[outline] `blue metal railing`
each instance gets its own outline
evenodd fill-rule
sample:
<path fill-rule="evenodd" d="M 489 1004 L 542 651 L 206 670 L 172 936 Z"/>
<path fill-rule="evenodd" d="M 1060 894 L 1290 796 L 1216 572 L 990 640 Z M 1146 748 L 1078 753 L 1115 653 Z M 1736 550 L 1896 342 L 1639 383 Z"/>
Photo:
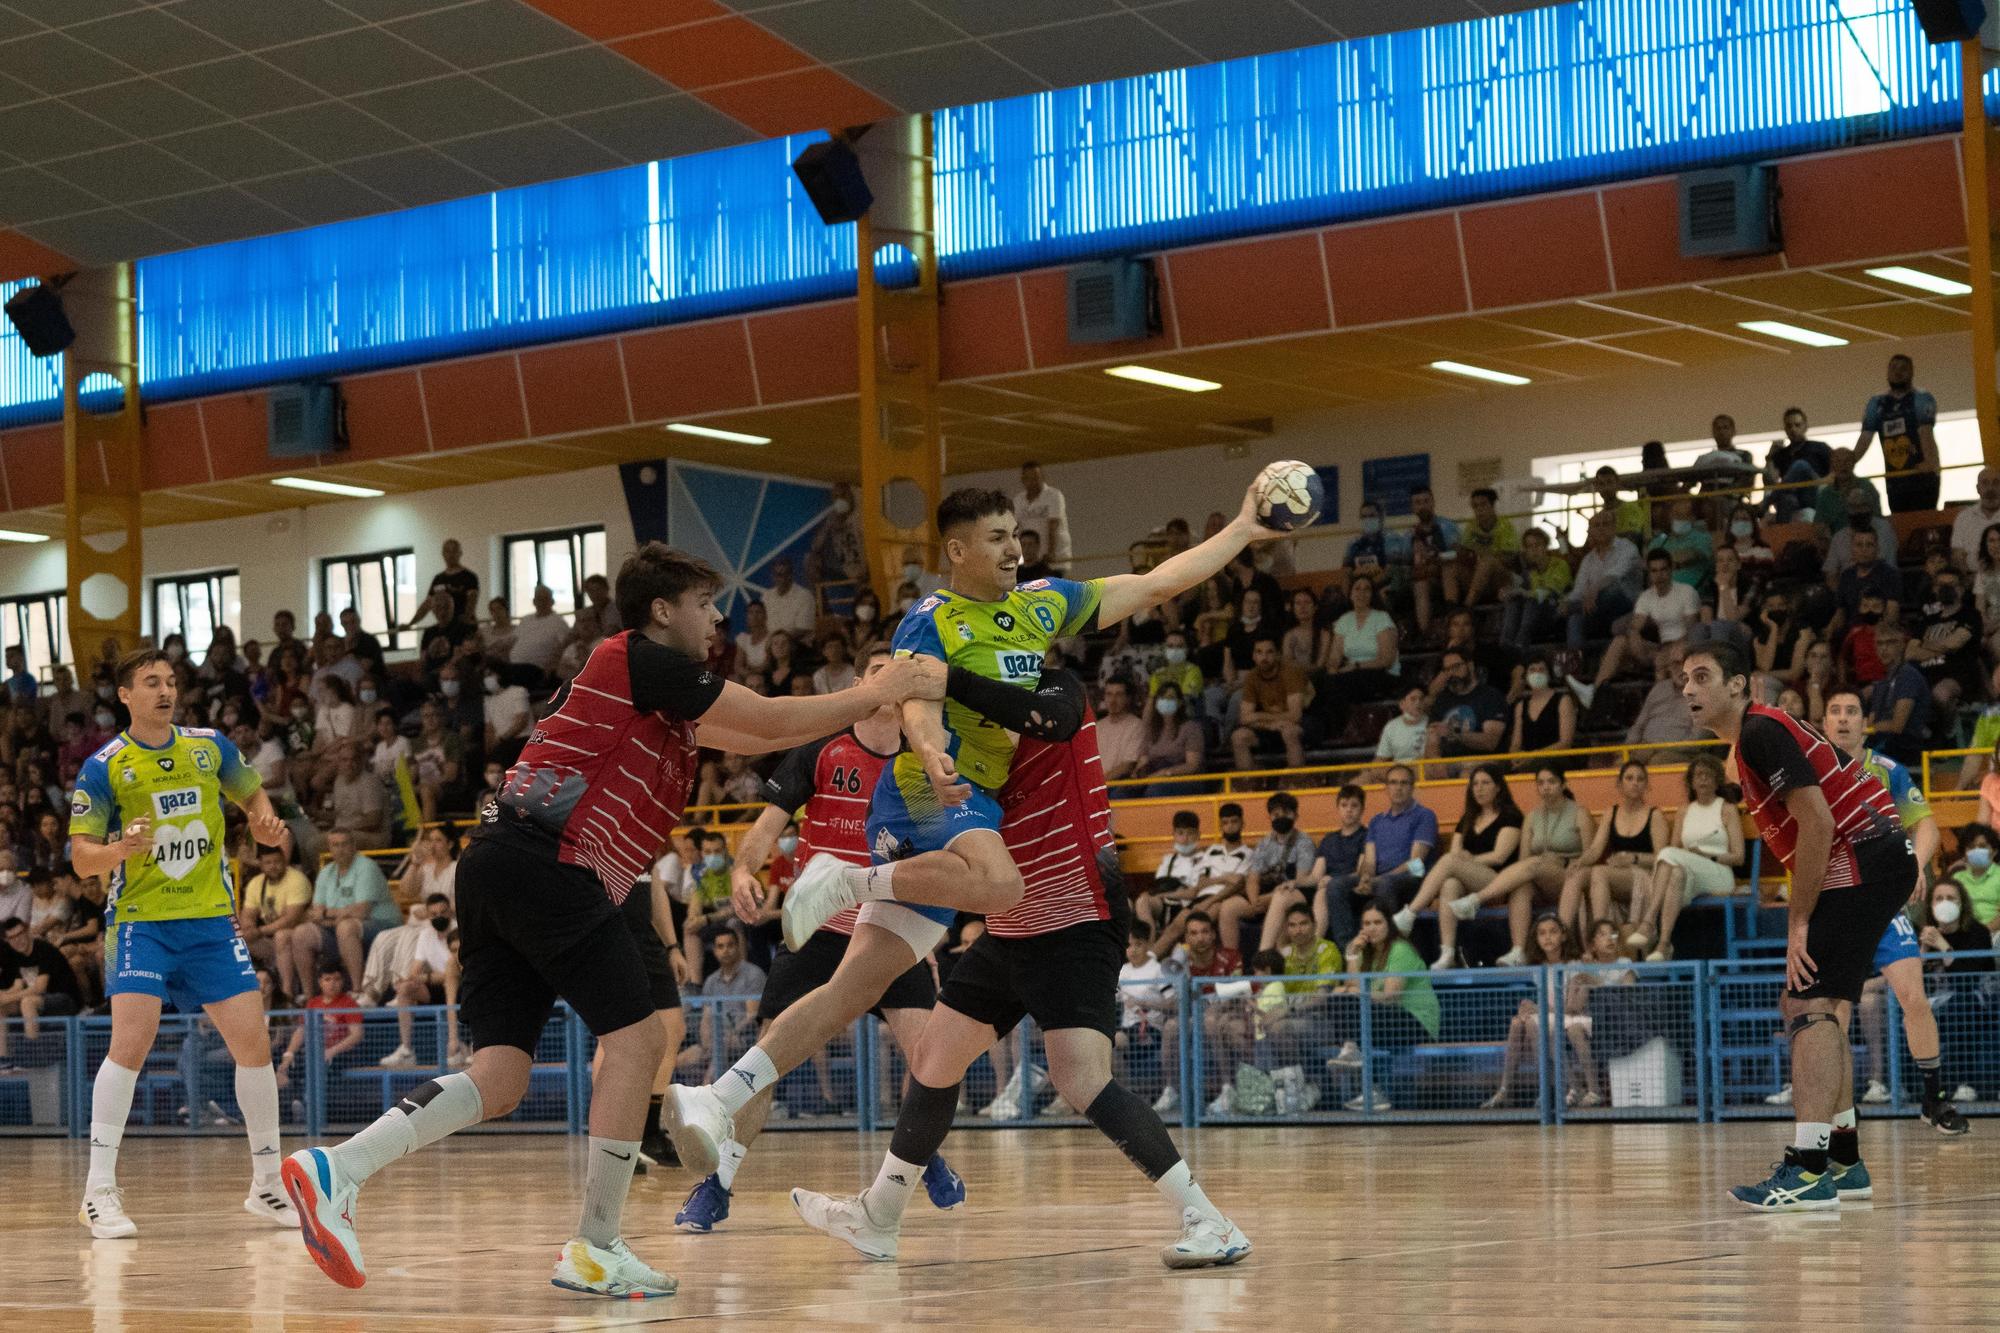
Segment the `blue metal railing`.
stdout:
<path fill-rule="evenodd" d="M 1318 46 L 939 111 L 934 116 L 940 262 L 948 279 L 1949 130 L 1959 123 L 1957 47 L 1931 47 L 1904 0 L 1580 0 L 1517 14 Z M 852 227 L 823 227 L 787 166 L 807 135 L 147 259 L 140 263 L 142 378 L 156 400 L 843 295 L 854 288 Z M 33 360 L 11 330 L 0 332 L 0 426 L 55 416 L 57 362 Z"/>

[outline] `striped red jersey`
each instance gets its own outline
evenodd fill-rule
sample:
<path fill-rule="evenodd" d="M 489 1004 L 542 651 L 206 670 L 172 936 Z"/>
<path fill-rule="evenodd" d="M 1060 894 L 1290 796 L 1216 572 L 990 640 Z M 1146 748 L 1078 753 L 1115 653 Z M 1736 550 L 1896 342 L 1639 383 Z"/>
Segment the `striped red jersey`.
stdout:
<path fill-rule="evenodd" d="M 721 693 L 725 683 L 693 658 L 631 631 L 606 638 L 591 654 L 581 672 L 558 693 L 555 711 L 539 722 L 492 803 L 482 813 L 482 832 L 553 853 L 557 860 L 594 871 L 614 903 L 622 902 L 635 883 L 648 879 L 650 867 L 681 818 L 698 770 L 695 723 Z"/>
<path fill-rule="evenodd" d="M 1817 729 L 1776 708 L 1753 703 L 1746 709 L 1734 754 L 1745 801 L 1768 850 L 1792 871 L 1799 830 L 1783 798 L 1792 791 L 1817 785 L 1822 791 L 1834 820 L 1834 834 L 1823 888 L 1850 887 L 1860 882 L 1853 845 L 1886 835 L 1905 836 L 1888 790 L 1858 762 L 1827 740 Z"/>
<path fill-rule="evenodd" d="M 1024 737 L 1018 745 L 1008 779 L 1000 793 L 1003 839 L 1026 883 L 1025 895 L 1012 910 L 987 918 L 986 928 L 998 938 L 1020 938 L 1047 934 L 1079 923 L 1111 919 L 1111 905 L 1098 863 L 1098 852 L 1112 847 L 1108 799 L 1092 714 L 1086 713 L 1085 723 L 1073 738 L 1065 742 L 1047 742 Z"/>
<path fill-rule="evenodd" d="M 870 797 L 883 769 L 895 756 L 874 752 L 850 730 L 790 750 L 763 786 L 764 800 L 791 814 L 805 808 L 793 864 L 802 867 L 817 853 L 828 852 L 853 865 L 867 866 L 872 862 L 865 834 Z M 820 929 L 851 937 L 859 909 L 850 907 L 833 917 Z"/>

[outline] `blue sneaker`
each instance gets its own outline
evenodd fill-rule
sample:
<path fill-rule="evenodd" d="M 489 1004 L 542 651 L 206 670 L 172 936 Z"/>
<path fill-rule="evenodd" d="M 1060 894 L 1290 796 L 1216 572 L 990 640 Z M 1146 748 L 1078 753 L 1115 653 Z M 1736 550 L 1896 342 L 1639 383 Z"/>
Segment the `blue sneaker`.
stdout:
<path fill-rule="evenodd" d="M 926 1166 L 923 1176 L 923 1182 L 932 1205 L 941 1210 L 950 1210 L 962 1206 L 966 1199 L 966 1189 L 962 1178 L 950 1168 L 941 1154 L 933 1154 Z"/>
<path fill-rule="evenodd" d="M 676 1228 L 687 1233 L 707 1234 L 728 1217 L 731 1192 L 721 1186 L 717 1175 L 711 1173 L 697 1184 L 676 1214 L 674 1221 Z"/>
<path fill-rule="evenodd" d="M 1847 1167 L 1837 1163 L 1830 1163 L 1829 1173 L 1832 1177 L 1837 1195 L 1842 1200 L 1859 1200 L 1872 1198 L 1872 1181 L 1864 1164 L 1858 1161 Z"/>
<path fill-rule="evenodd" d="M 1771 1177 L 1757 1185 L 1734 1187 L 1729 1193 L 1740 1203 L 1757 1211 L 1784 1212 L 1838 1209 L 1839 1203 L 1832 1169 L 1818 1174 L 1810 1173 L 1788 1155 L 1786 1159 L 1775 1165 Z"/>

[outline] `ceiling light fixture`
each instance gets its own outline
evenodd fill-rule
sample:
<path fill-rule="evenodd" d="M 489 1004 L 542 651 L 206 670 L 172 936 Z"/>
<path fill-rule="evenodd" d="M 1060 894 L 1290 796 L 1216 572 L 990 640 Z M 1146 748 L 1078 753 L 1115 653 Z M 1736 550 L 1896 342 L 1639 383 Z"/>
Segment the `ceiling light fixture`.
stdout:
<path fill-rule="evenodd" d="M 1528 377 L 1451 360 L 1442 360 L 1429 363 L 1432 369 L 1473 379 L 1509 386 L 1523 386 L 1533 382 Z"/>
<path fill-rule="evenodd" d="M 1961 296 L 1970 294 L 1974 289 L 1971 285 L 1957 280 L 1940 276 L 1902 265 L 1893 265 L 1865 270 L 1868 276 L 1942 296 Z"/>
<path fill-rule="evenodd" d="M 1739 321 L 1738 328 L 1814 348 L 1826 348 L 1849 345 L 1849 340 L 1833 335 L 1775 320 Z"/>
<path fill-rule="evenodd" d="M 768 445 L 773 441 L 768 437 L 687 423 L 669 423 L 663 428 L 667 431 L 728 442 L 755 446 Z"/>
<path fill-rule="evenodd" d="M 288 476 L 273 479 L 271 484 L 281 487 L 351 498 L 375 498 L 384 495 L 384 491 L 380 489 L 303 477 Z"/>
<path fill-rule="evenodd" d="M 52 539 L 48 535 L 8 529 L 0 529 L 0 541 L 30 544 L 44 543 Z"/>
<path fill-rule="evenodd" d="M 1213 391 L 1224 387 L 1218 382 L 1169 372 L 1138 365 L 1123 365 L 1106 368 L 1104 372 L 1109 376 L 1159 387 L 1193 393 Z"/>

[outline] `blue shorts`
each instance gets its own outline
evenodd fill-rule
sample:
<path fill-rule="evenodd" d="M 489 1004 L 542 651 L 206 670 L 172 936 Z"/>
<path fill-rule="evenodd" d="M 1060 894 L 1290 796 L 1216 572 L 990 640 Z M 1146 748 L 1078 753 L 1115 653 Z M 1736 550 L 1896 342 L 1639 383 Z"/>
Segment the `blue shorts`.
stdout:
<path fill-rule="evenodd" d="M 1920 952 L 1916 934 L 1907 915 L 1900 911 L 1892 920 L 1877 946 L 1873 963 L 1874 969 L 1878 972 L 1897 962 L 1918 958 Z"/>
<path fill-rule="evenodd" d="M 927 852 L 944 850 L 961 835 L 981 828 L 999 833 L 1002 812 L 993 794 L 974 784 L 969 799 L 956 807 L 941 806 L 923 773 L 919 769 L 912 778 L 898 779 L 896 763 L 884 766 L 871 800 L 865 832 L 874 864 L 884 864 Z M 911 903 L 904 905 L 924 917 L 948 926 L 956 919 L 956 909 Z"/>
<path fill-rule="evenodd" d="M 118 922 L 114 913 L 105 938 L 105 995 L 140 994 L 153 995 L 187 1013 L 259 988 L 251 959 L 231 916 L 175 920 Z"/>

